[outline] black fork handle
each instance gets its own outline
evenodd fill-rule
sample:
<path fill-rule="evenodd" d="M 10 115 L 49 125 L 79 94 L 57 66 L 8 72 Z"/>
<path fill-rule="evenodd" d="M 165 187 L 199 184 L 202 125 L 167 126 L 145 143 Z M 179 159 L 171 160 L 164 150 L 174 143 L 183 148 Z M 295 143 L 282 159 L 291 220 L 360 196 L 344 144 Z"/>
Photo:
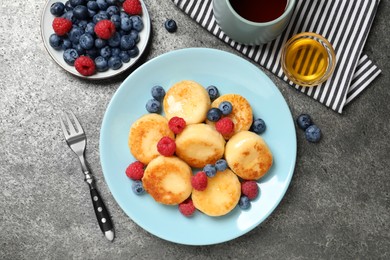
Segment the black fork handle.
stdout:
<path fill-rule="evenodd" d="M 113 225 L 109 214 L 99 193 L 91 184 L 90 188 L 90 192 L 94 209 L 100 228 L 108 240 L 112 241 L 114 237 Z"/>

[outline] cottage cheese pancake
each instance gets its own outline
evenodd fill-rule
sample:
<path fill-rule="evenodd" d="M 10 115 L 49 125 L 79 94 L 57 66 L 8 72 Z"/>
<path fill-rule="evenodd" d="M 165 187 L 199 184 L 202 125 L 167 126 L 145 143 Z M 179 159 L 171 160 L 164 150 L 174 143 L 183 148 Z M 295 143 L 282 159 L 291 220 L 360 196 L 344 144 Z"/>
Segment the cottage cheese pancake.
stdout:
<path fill-rule="evenodd" d="M 169 136 L 170 138 L 174 138 L 174 133 L 169 129 L 168 124 L 168 120 L 164 117 L 160 115 L 151 113 L 153 114 L 147 114 L 141 117 L 133 123 L 130 129 L 128 140 L 128 145 L 133 156 L 138 160 L 147 165 L 152 159 L 156 158 L 160 154 L 157 150 L 157 144 L 160 139 L 165 136 Z"/>
<path fill-rule="evenodd" d="M 176 137 L 176 155 L 186 162 L 192 167 L 201 168 L 208 164 L 213 164 L 219 159 L 223 156 L 224 152 L 225 141 L 221 134 L 216 131 L 215 129 L 208 125 L 203 123 L 198 124 L 194 124 L 186 126 L 182 133 L 178 134 Z"/>
<path fill-rule="evenodd" d="M 194 189 L 192 193 L 192 198 L 194 205 L 197 209 L 210 216 L 221 216 L 226 214 L 233 210 L 237 204 L 239 200 L 241 193 L 241 186 L 238 177 L 230 170 L 228 169 L 222 172 L 218 172 L 214 177 L 208 179 L 207 188 L 202 191 L 198 191 Z"/>
<path fill-rule="evenodd" d="M 230 168 L 240 177 L 246 180 L 257 180 L 264 176 L 268 171 L 272 165 L 273 161 L 272 153 L 262 137 L 255 133 L 248 131 L 243 131 L 236 134 L 226 143 L 225 152 L 225 158 Z"/>
<path fill-rule="evenodd" d="M 168 205 L 175 205 L 181 203 L 191 195 L 192 189 L 191 182 L 192 170 L 184 161 L 174 156 L 169 157 L 159 156 L 149 163 L 146 168 L 142 180 L 145 189 L 157 202 Z"/>
<path fill-rule="evenodd" d="M 234 132 L 229 135 L 224 135 L 224 139 L 228 139 L 236 133 L 243 131 L 249 130 L 252 124 L 253 120 L 253 114 L 252 109 L 248 101 L 242 96 L 238 94 L 226 94 L 221 96 L 212 102 L 211 106 L 216 108 L 224 101 L 229 101 L 232 105 L 233 108 L 231 113 L 227 117 L 231 118 L 234 124 Z M 207 124 L 214 126 L 216 123 L 207 120 Z"/>
<path fill-rule="evenodd" d="M 167 92 L 164 98 L 163 103 L 164 113 L 168 120 L 175 116 L 183 118 L 187 124 L 191 124 L 203 122 L 206 118 L 206 115 L 210 105 L 210 99 L 208 93 L 205 88 L 196 82 L 188 80 L 184 80 L 177 83 L 172 86 Z"/>

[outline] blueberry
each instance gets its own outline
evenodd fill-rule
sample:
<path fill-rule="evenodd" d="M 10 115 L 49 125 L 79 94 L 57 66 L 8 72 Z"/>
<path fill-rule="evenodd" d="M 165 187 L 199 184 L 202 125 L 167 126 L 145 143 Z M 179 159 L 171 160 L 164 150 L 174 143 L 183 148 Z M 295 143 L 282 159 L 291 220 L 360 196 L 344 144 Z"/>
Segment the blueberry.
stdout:
<path fill-rule="evenodd" d="M 112 5 L 108 7 L 107 10 L 106 10 L 110 18 L 113 15 L 118 15 L 120 12 L 120 8 L 119 10 L 118 6 Z"/>
<path fill-rule="evenodd" d="M 177 30 L 177 26 L 176 22 L 172 19 L 169 19 L 165 21 L 164 25 L 166 30 L 171 33 L 175 32 Z"/>
<path fill-rule="evenodd" d="M 214 177 L 216 174 L 217 170 L 215 166 L 211 164 L 206 164 L 206 165 L 203 169 L 203 170 L 209 178 L 210 177 Z"/>
<path fill-rule="evenodd" d="M 130 17 L 130 18 L 132 21 L 133 28 L 138 31 L 141 31 L 143 29 L 144 25 L 141 17 L 137 15 L 133 16 Z"/>
<path fill-rule="evenodd" d="M 102 72 L 108 70 L 108 63 L 106 59 L 101 56 L 99 56 L 95 58 L 95 63 L 97 71 Z"/>
<path fill-rule="evenodd" d="M 305 131 L 305 135 L 306 139 L 310 142 L 316 143 L 320 141 L 321 137 L 321 131 L 319 127 L 313 124 L 312 125 L 308 127 Z"/>
<path fill-rule="evenodd" d="M 123 31 L 130 31 L 132 29 L 133 25 L 132 20 L 128 17 L 123 17 L 125 18 L 121 18 L 121 22 L 120 27 Z"/>
<path fill-rule="evenodd" d="M 220 159 L 216 161 L 215 166 L 218 172 L 219 171 L 224 171 L 226 170 L 228 166 L 226 160 L 222 159 Z"/>
<path fill-rule="evenodd" d="M 90 18 L 92 18 L 98 13 L 96 11 L 89 9 L 88 8 L 88 13 Z"/>
<path fill-rule="evenodd" d="M 98 55 L 99 57 L 99 50 L 96 48 L 94 47 L 85 51 L 86 55 L 90 57 L 91 59 L 95 59 Z"/>
<path fill-rule="evenodd" d="M 71 6 L 74 7 L 78 6 L 79 5 L 85 5 L 86 3 L 86 1 L 84 0 L 69 0 Z"/>
<path fill-rule="evenodd" d="M 244 210 L 249 208 L 250 206 L 250 201 L 248 197 L 244 195 L 243 194 L 240 198 L 240 199 L 238 204 L 240 208 Z"/>
<path fill-rule="evenodd" d="M 228 101 L 224 101 L 219 104 L 219 108 L 222 112 L 223 115 L 229 115 L 232 111 L 233 108 L 231 103 Z"/>
<path fill-rule="evenodd" d="M 72 45 L 71 41 L 67 38 L 65 38 L 65 40 L 64 38 L 61 46 L 61 49 L 64 50 L 68 49 L 72 47 Z"/>
<path fill-rule="evenodd" d="M 129 35 L 123 35 L 120 39 L 120 48 L 123 50 L 128 50 L 132 49 L 135 45 L 135 42 L 133 38 Z"/>
<path fill-rule="evenodd" d="M 116 28 L 116 29 L 120 29 L 121 25 L 121 19 L 119 15 L 117 14 L 115 14 L 111 16 L 110 19 L 114 24 Z"/>
<path fill-rule="evenodd" d="M 119 2 L 116 0 L 107 0 L 105 1 L 109 4 L 107 5 L 113 6 L 111 5 L 115 5 Z"/>
<path fill-rule="evenodd" d="M 80 20 L 77 25 L 79 25 L 77 26 L 85 31 L 86 28 L 88 24 L 89 23 L 85 20 Z"/>
<path fill-rule="evenodd" d="M 135 46 L 127 52 L 129 53 L 129 54 L 131 58 L 136 58 L 134 57 L 138 56 L 139 52 L 139 50 L 137 46 Z"/>
<path fill-rule="evenodd" d="M 83 5 L 76 5 L 78 6 L 74 7 L 73 12 L 74 17 L 81 20 L 85 20 L 89 18 L 89 15 L 87 7 Z"/>
<path fill-rule="evenodd" d="M 254 120 L 251 126 L 250 130 L 258 134 L 262 134 L 266 129 L 266 125 L 264 121 L 265 120 L 263 120 L 259 118 L 258 118 Z"/>
<path fill-rule="evenodd" d="M 296 121 L 299 128 L 304 129 L 302 130 L 306 130 L 309 126 L 313 124 L 311 118 L 308 114 L 302 114 L 300 115 L 299 115 Z"/>
<path fill-rule="evenodd" d="M 73 22 L 71 23 L 76 23 L 77 21 L 78 20 L 74 17 L 73 12 L 74 11 L 66 11 L 61 17 L 65 18 L 71 21 Z"/>
<path fill-rule="evenodd" d="M 57 50 L 60 50 L 62 47 L 63 39 L 59 36 L 57 34 L 53 33 L 49 38 L 49 42 L 50 46 Z"/>
<path fill-rule="evenodd" d="M 128 52 L 126 51 L 121 51 L 119 54 L 119 56 L 123 63 L 125 63 L 129 62 L 131 58 Z"/>
<path fill-rule="evenodd" d="M 115 32 L 115 33 L 108 41 L 108 45 L 112 47 L 119 47 L 121 44 L 121 37 L 119 33 L 120 32 Z"/>
<path fill-rule="evenodd" d="M 119 57 L 121 50 L 118 48 L 111 48 L 111 56 L 118 56 Z"/>
<path fill-rule="evenodd" d="M 207 114 L 207 118 L 209 121 L 216 122 L 220 119 L 222 115 L 222 111 L 220 109 L 216 108 L 212 108 L 208 110 Z"/>
<path fill-rule="evenodd" d="M 87 4 L 87 8 L 94 11 L 99 11 L 99 7 L 96 1 L 88 1 Z"/>
<path fill-rule="evenodd" d="M 120 14 L 121 19 L 125 18 L 129 18 L 129 15 L 126 13 L 122 11 Z"/>
<path fill-rule="evenodd" d="M 136 43 L 138 43 L 140 39 L 139 34 L 139 32 L 135 30 L 131 30 L 129 35 L 134 39 Z"/>
<path fill-rule="evenodd" d="M 90 34 L 93 35 L 96 33 L 94 31 L 95 23 L 91 22 L 89 22 L 86 27 L 85 30 L 85 32 Z"/>
<path fill-rule="evenodd" d="M 116 70 L 123 66 L 121 65 L 123 64 L 121 60 L 118 56 L 113 56 L 109 58 L 108 63 L 109 68 L 114 69 L 112 70 Z"/>
<path fill-rule="evenodd" d="M 65 7 L 65 11 L 69 11 L 73 10 L 73 7 L 70 3 L 70 1 L 66 1 L 64 5 Z"/>
<path fill-rule="evenodd" d="M 56 2 L 51 5 L 50 10 L 51 14 L 57 17 L 61 16 L 61 14 L 62 16 L 65 10 L 65 5 L 61 2 Z"/>
<path fill-rule="evenodd" d="M 79 55 L 75 49 L 68 49 L 64 51 L 63 56 L 64 61 L 69 65 L 73 66 L 75 61 L 79 56 Z"/>
<path fill-rule="evenodd" d="M 93 17 L 93 21 L 95 24 L 100 21 L 102 20 L 106 20 L 109 19 L 107 13 L 104 11 L 100 11 L 95 15 Z"/>
<path fill-rule="evenodd" d="M 105 10 L 107 9 L 109 5 L 108 4 L 105 0 L 96 0 L 97 3 L 100 10 Z"/>
<path fill-rule="evenodd" d="M 135 181 L 133 181 L 132 186 L 131 185 L 132 189 L 132 190 L 136 195 L 140 195 L 144 193 L 145 191 L 145 190 L 141 181 L 137 180 Z"/>
<path fill-rule="evenodd" d="M 146 104 L 146 110 L 150 113 L 159 113 L 161 110 L 161 104 L 158 100 L 154 99 L 150 99 Z"/>
<path fill-rule="evenodd" d="M 162 101 L 166 93 L 163 87 L 158 85 L 154 86 L 153 86 L 151 90 L 151 94 L 153 98 L 159 101 Z"/>
<path fill-rule="evenodd" d="M 95 46 L 94 41 L 94 37 L 91 35 L 87 33 L 81 35 L 79 39 L 79 43 L 81 47 L 87 50 L 88 50 Z"/>
<path fill-rule="evenodd" d="M 100 56 L 102 56 L 102 57 L 107 59 L 111 57 L 112 53 L 111 52 L 111 48 L 110 46 L 106 46 L 100 49 Z"/>
<path fill-rule="evenodd" d="M 72 43 L 72 48 L 76 50 L 77 51 L 79 55 L 81 55 L 85 54 L 85 49 L 81 47 L 79 43 L 75 44 L 76 43 Z"/>
<path fill-rule="evenodd" d="M 70 31 L 68 35 L 69 38 L 72 42 L 73 43 L 77 44 L 78 42 L 79 44 L 79 40 L 82 34 L 84 34 L 84 30 L 80 29 L 82 28 L 77 27 L 73 27 Z"/>
<path fill-rule="evenodd" d="M 94 43 L 96 48 L 100 49 L 106 46 L 107 45 L 107 41 L 103 39 L 99 38 L 96 38 Z"/>
<path fill-rule="evenodd" d="M 211 100 L 214 100 L 219 97 L 219 92 L 217 88 L 218 87 L 216 87 L 212 85 L 211 85 L 206 88 L 206 89 L 208 93 Z"/>

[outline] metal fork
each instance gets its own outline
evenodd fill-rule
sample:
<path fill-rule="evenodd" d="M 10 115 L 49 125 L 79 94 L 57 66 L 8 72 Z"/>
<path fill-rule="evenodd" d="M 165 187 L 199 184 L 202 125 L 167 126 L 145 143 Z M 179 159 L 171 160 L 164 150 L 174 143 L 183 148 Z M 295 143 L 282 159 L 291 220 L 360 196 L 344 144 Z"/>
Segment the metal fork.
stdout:
<path fill-rule="evenodd" d="M 70 113 L 72 117 L 74 125 L 71 120 L 67 114 L 63 112 L 63 116 L 66 120 L 66 124 L 61 116 L 60 121 L 61 125 L 66 141 L 68 145 L 78 157 L 80 161 L 82 170 L 85 176 L 84 180 L 89 186 L 93 205 L 94 209 L 100 228 L 107 239 L 111 241 L 114 239 L 114 231 L 112 223 L 108 212 L 101 197 L 96 188 L 95 182 L 90 172 L 84 155 L 87 141 L 85 133 L 81 125 L 75 115 L 71 111 Z"/>

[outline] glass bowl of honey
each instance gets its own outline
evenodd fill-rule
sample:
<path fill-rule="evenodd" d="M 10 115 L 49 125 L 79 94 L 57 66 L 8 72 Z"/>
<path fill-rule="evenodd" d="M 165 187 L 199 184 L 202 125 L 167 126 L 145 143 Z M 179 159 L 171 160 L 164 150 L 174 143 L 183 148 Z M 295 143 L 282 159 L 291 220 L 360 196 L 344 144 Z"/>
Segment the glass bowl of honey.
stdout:
<path fill-rule="evenodd" d="M 305 32 L 296 35 L 289 39 L 283 47 L 281 54 L 281 64 L 285 75 L 294 83 L 301 86 L 308 87 L 319 85 L 328 79 L 335 69 L 336 63 L 335 51 L 329 41 L 319 34 L 309 32 Z"/>

